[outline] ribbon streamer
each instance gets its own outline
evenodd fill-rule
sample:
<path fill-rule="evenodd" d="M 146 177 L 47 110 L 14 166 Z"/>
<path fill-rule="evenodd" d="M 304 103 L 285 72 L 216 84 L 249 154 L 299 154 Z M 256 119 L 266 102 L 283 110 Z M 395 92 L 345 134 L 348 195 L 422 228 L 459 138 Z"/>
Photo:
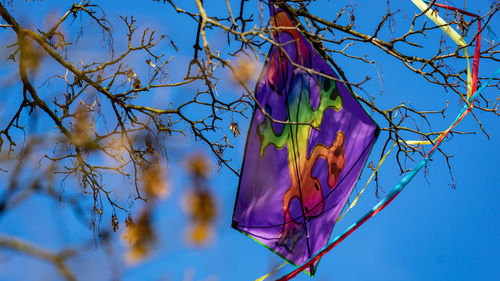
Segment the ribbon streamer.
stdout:
<path fill-rule="evenodd" d="M 286 260 L 285 262 L 267 274 L 255 280 L 256 281 L 262 281 L 266 279 L 272 274 L 281 268 L 286 264 L 288 263 Z"/>
<path fill-rule="evenodd" d="M 470 99 L 471 94 L 475 92 L 477 88 L 478 74 L 478 69 L 480 53 L 481 31 L 481 20 L 478 20 L 478 26 L 476 42 L 474 54 L 472 76 L 470 70 L 469 58 L 465 42 L 461 36 L 446 23 L 443 19 L 438 16 L 436 11 L 429 9 L 425 14 L 442 29 L 453 41 L 463 49 L 467 62 L 467 99 Z M 434 3 L 434 6 L 440 7 L 449 10 L 463 14 L 469 16 L 479 18 L 479 16 L 477 15 L 451 6 L 438 3 Z M 429 7 L 425 4 L 429 4 L 429 0 L 411 0 L 417 7 L 423 11 L 424 11 Z M 488 25 L 488 29 L 496 36 L 491 30 Z M 441 25 L 445 24 L 446 26 Z"/>
<path fill-rule="evenodd" d="M 373 178 L 374 176 L 378 171 L 378 170 L 389 154 L 396 145 L 396 142 L 395 142 L 391 149 L 381 158 L 377 166 L 368 180 L 365 185 L 354 200 L 353 201 L 345 212 L 337 219 L 336 223 L 340 221 L 347 212 L 348 212 L 357 204 L 358 200 L 366 188 Z"/>
<path fill-rule="evenodd" d="M 412 146 L 423 145 L 428 145 L 433 143 L 431 141 L 419 140 L 400 140 L 401 143 L 404 143 L 408 145 L 414 145 Z"/>
<path fill-rule="evenodd" d="M 462 50 L 466 59 L 467 63 L 467 97 L 469 100 L 472 90 L 472 77 L 470 69 L 469 57 L 466 43 L 462 37 L 445 21 L 440 17 L 436 11 L 430 8 L 421 0 L 410 0 L 423 12 L 425 11 L 426 16 L 430 19 L 446 33 Z"/>
<path fill-rule="evenodd" d="M 470 67 L 466 45 L 462 37 L 438 16 L 434 15 L 433 10 L 429 9 L 425 14 L 433 21 L 458 45 L 462 47 L 467 61 L 467 81 L 468 87 L 467 102 L 462 109 L 455 120 L 446 131 L 437 137 L 437 141 L 429 152 L 420 163 L 417 164 L 384 198 L 360 219 L 349 227 L 342 233 L 337 236 L 326 246 L 322 249 L 314 256 L 291 272 L 277 280 L 285 281 L 294 277 L 306 268 L 318 260 L 342 241 L 369 219 L 375 215 L 387 206 L 406 186 L 410 182 L 426 163 L 428 163 L 436 148 L 440 146 L 445 137 L 449 134 L 454 127 L 458 125 L 471 110 L 473 106 L 473 102 L 478 96 L 500 72 L 500 68 L 495 71 L 485 84 L 484 84 L 476 91 L 477 86 L 479 59 L 480 55 L 481 27 L 480 20 L 478 23 L 478 35 L 476 41 L 476 45 L 473 64 L 473 74 L 470 73 Z M 411 0 L 417 7 L 424 11 L 428 8 L 421 0 Z M 454 8 L 452 10 L 461 12 L 461 10 Z M 474 15 L 470 13 L 463 13 L 469 15 Z"/>
<path fill-rule="evenodd" d="M 306 268 L 318 260 L 342 241 L 369 219 L 375 215 L 387 206 L 404 188 L 415 176 L 427 162 L 429 162 L 431 157 L 435 151 L 436 148 L 439 147 L 443 140 L 451 130 L 453 128 L 472 110 L 472 104 L 465 104 L 460 113 L 454 121 L 440 138 L 439 140 L 421 162 L 419 163 L 391 190 L 389 194 L 385 197 L 359 220 L 353 224 L 342 233 L 334 238 L 333 241 L 323 248 L 314 256 L 291 272 L 277 280 L 280 281 L 284 281 L 289 280 L 294 277 Z M 471 98 L 470 101 L 474 100 L 484 89 L 500 72 L 500 67 L 493 74 L 484 85 L 481 86 Z"/>

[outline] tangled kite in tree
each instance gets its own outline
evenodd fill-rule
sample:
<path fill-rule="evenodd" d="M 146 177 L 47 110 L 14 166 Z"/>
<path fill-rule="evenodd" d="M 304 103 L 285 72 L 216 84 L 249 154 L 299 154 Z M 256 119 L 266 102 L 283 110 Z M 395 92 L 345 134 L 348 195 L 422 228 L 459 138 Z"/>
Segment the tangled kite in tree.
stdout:
<path fill-rule="evenodd" d="M 274 35 L 275 43 L 269 53 L 269 60 L 264 67 L 254 94 L 258 102 L 249 130 L 239 187 L 234 210 L 232 226 L 267 247 L 293 264 L 302 264 L 327 244 L 331 232 L 362 170 L 380 129 L 361 106 L 345 84 L 299 31 L 286 12 L 271 5 L 271 20 L 275 28 Z M 315 263 L 307 269 L 313 275 Z"/>

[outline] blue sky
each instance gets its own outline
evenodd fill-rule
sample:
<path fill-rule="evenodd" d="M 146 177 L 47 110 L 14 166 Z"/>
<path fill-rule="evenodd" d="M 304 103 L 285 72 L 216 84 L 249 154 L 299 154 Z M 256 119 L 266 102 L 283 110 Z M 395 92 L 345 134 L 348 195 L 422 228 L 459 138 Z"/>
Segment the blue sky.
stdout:
<path fill-rule="evenodd" d="M 453 190 L 445 158 L 437 154 L 429 164 L 388 207 L 369 221 L 323 258 L 319 265 L 315 280 L 500 280 L 500 228 L 497 224 L 500 220 L 500 182 L 498 141 L 500 137 L 499 118 L 491 114 L 476 113 L 492 139 L 487 139 L 471 116 L 467 116 L 457 129 L 478 132 L 473 135 L 456 135 L 441 145 L 452 158 L 453 174 L 457 182 L 457 188 Z M 194 248 L 186 244 L 184 237 L 187 217 L 182 211 L 180 201 L 190 181 L 183 175 L 182 155 L 193 150 L 205 151 L 205 146 L 190 141 L 186 144 L 175 144 L 176 149 L 170 156 L 169 172 L 172 176 L 173 195 L 158 206 L 154 215 L 158 244 L 153 254 L 136 266 L 119 265 L 122 280 L 254 280 L 282 263 L 280 258 L 230 227 L 234 199 L 239 178 L 226 169 L 218 171 L 214 168 L 210 183 L 219 203 L 219 216 L 216 223 L 217 236 L 211 244 L 201 248 Z M 445 118 L 441 116 L 430 119 L 432 128 L 438 130 L 447 128 L 461 109 L 458 98 L 409 71 L 400 62 L 380 51 L 355 45 L 351 51 L 356 54 L 368 53 L 368 58 L 375 59 L 383 74 L 383 81 L 379 82 L 376 69 L 371 65 L 357 63 L 338 55 L 333 57 L 351 81 L 361 81 L 367 75 L 373 78 L 363 87 L 366 92 L 356 91 L 363 96 L 375 95 L 380 104 L 387 108 L 405 101 L 417 108 L 440 109 L 450 102 Z M 58 249 L 64 244 L 86 239 L 92 235 L 86 226 L 79 223 L 71 209 L 38 194 L 0 218 L 0 232 L 21 237 L 50 249 Z M 172 79 L 183 76 L 185 64 L 191 55 L 195 31 L 193 23 L 184 17 L 178 17 L 167 4 L 153 2 L 124 1 L 118 6 L 109 2 L 101 5 L 116 24 L 118 15 L 127 15 L 133 12 L 140 25 L 152 24 L 162 33 L 169 34 L 180 49 L 171 68 Z M 47 264 L 25 256 L 0 252 L 0 280 L 53 280 L 61 277 Z M 70 263 L 71 268 L 81 276 L 80 280 L 111 280 L 107 258 L 103 250 L 90 246 L 85 254 Z M 356 29 L 370 33 L 386 8 L 386 4 L 373 1 L 356 1 Z M 63 11 L 68 2 L 41 1 L 27 4 L 16 3 L 14 15 L 27 24 L 43 22 L 36 14 L 48 11 Z M 371 184 L 356 206 L 334 229 L 334 235 L 342 231 L 378 202 Z M 401 178 L 393 153 L 381 168 L 381 183 L 386 191 L 390 190 Z M 242 136 L 233 140 L 236 148 L 230 154 L 237 168 L 241 163 L 249 120 L 239 119 Z M 312 8 L 322 16 L 331 19 L 342 4 L 337 1 L 317 0 Z M 154 91 L 152 100 L 162 105 L 182 99 L 182 92 L 174 90 Z M 410 16 L 419 11 L 409 0 L 390 4 L 393 10 L 400 9 L 401 17 Z M 422 55 L 432 51 L 441 37 L 439 30 L 422 39 Z M 500 63 L 483 61 L 480 65 L 479 76 L 488 76 L 500 67 Z M 221 95 L 239 95 L 242 91 L 229 83 L 223 83 L 219 91 Z M 475 12 L 487 10 L 490 1 L 467 2 L 468 10 Z M 368 161 L 376 161 L 384 141 L 382 133 Z M 225 11 L 225 1 L 219 0 L 212 4 L 211 11 Z M 499 89 L 487 88 L 483 94 L 493 100 L 498 97 Z M 209 38 L 216 46 L 221 43 L 222 33 L 210 33 Z M 123 243 L 116 242 L 114 258 L 120 259 L 123 251 Z M 358 190 L 371 174 L 365 171 L 357 185 Z M 0 30 L 0 40 L 12 38 L 7 31 Z M 274 278 L 294 268 L 287 264 Z M 398 31 L 407 28 L 407 22 L 397 22 Z M 0 64 L 0 74 L 13 66 Z M 307 275 L 301 274 L 294 280 L 311 280 Z M 499 22 L 497 18 L 489 25 L 496 31 Z M 258 13 L 255 0 L 247 4 Z M 182 3 L 186 9 L 193 9 L 193 3 Z M 9 88 L 10 94 L 20 90 L 14 86 Z M 234 10 L 238 9 L 236 1 L 230 1 Z M 94 42 L 80 42 L 81 46 L 92 45 Z M 82 56 L 94 54 L 90 50 L 86 53 L 81 50 Z M 451 2 L 462 8 L 463 2 Z M 264 20 L 269 16 L 265 9 Z M 457 64 L 459 70 L 465 65 Z"/>

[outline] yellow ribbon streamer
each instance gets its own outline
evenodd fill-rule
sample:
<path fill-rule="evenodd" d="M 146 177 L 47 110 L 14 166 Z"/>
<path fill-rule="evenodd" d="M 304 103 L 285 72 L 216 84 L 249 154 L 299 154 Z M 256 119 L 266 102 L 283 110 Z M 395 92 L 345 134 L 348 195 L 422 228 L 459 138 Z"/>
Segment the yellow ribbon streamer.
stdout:
<path fill-rule="evenodd" d="M 286 264 L 287 264 L 287 261 L 285 261 L 285 262 L 272 271 L 265 275 L 255 280 L 256 281 L 262 281 L 266 279 L 268 277 L 273 273 L 280 269 L 282 267 Z"/>
<path fill-rule="evenodd" d="M 432 9 L 428 9 L 428 5 L 421 0 L 411 0 L 422 12 L 426 10 L 426 16 L 428 17 L 448 35 L 458 46 L 462 48 L 463 52 L 467 62 L 467 101 L 472 94 L 472 74 L 471 76 L 469 57 L 467 49 L 467 45 L 465 41 L 462 36 L 461 36 L 445 21 L 438 15 L 437 11 Z"/>
<path fill-rule="evenodd" d="M 338 218 L 336 222 L 340 221 L 344 215 L 348 212 L 357 204 L 358 200 L 368 185 L 371 181 L 378 170 L 389 154 L 396 145 L 396 143 L 395 141 L 392 147 L 380 160 L 377 166 L 368 180 L 365 185 L 354 200 L 351 203 L 348 209 L 340 216 Z"/>
<path fill-rule="evenodd" d="M 400 140 L 400 142 L 403 142 L 408 145 L 428 145 L 433 143 L 431 141 L 417 140 Z"/>

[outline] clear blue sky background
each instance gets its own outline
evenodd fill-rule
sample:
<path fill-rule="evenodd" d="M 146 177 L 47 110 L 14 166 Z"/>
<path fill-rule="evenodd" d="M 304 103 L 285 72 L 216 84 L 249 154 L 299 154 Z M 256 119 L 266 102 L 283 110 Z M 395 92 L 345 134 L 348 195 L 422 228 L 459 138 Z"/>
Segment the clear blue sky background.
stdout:
<path fill-rule="evenodd" d="M 437 154 L 426 171 L 422 171 L 392 203 L 322 259 L 315 280 L 454 280 L 500 280 L 500 204 L 499 143 L 500 137 L 500 123 L 498 118 L 490 114 L 477 114 L 491 137 L 490 141 L 482 134 L 455 136 L 441 146 L 450 154 L 457 188 L 453 190 L 450 186 L 451 181 L 444 157 Z M 136 266 L 121 265 L 118 269 L 125 280 L 254 280 L 283 262 L 280 258 L 230 227 L 234 199 L 239 179 L 224 168 L 213 173 L 211 184 L 219 203 L 216 239 L 208 246 L 201 248 L 190 247 L 185 242 L 186 215 L 182 212 L 180 200 L 190 182 L 182 175 L 184 167 L 180 159 L 187 152 L 194 150 L 205 151 L 204 146 L 195 144 L 176 144 L 170 159 L 169 171 L 172 176 L 173 195 L 157 208 L 155 215 L 155 228 L 158 234 L 158 244 L 153 254 Z M 383 74 L 382 88 L 375 70 L 371 65 L 355 63 L 340 56 L 333 56 L 351 81 L 360 81 L 367 75 L 372 78 L 358 94 L 366 97 L 373 94 L 383 107 L 394 106 L 406 101 L 416 108 L 439 110 L 450 102 L 446 117 L 432 118 L 431 125 L 434 130 L 445 129 L 455 118 L 461 107 L 457 98 L 407 70 L 400 62 L 380 51 L 367 49 L 361 45 L 352 47 L 353 54 L 362 55 L 367 52 L 369 59 L 375 59 Z M 77 222 L 70 208 L 54 204 L 52 200 L 42 196 L 35 196 L 0 219 L 0 232 L 21 237 L 50 249 L 58 249 L 62 244 L 75 243 L 92 236 L 87 227 Z M 170 70 L 173 79 L 183 76 L 192 52 L 196 26 L 186 17 L 178 17 L 168 5 L 149 1 L 108 1 L 101 5 L 118 27 L 118 15 L 134 15 L 140 25 L 153 24 L 158 32 L 168 34 L 177 44 L 179 52 L 170 51 L 175 57 Z M 0 280 L 53 280 L 61 277 L 48 265 L 31 258 L 0 251 Z M 84 255 L 71 261 L 70 265 L 82 280 L 111 280 L 107 260 L 102 250 L 90 247 Z M 42 1 L 31 3 L 15 3 L 13 13 L 22 23 L 43 23 L 42 15 L 49 11 L 63 12 L 69 5 L 67 1 Z M 356 29 L 367 32 L 372 32 L 386 9 L 386 1 L 353 1 L 356 5 Z M 370 185 L 356 207 L 334 228 L 334 235 L 342 231 L 375 204 L 374 186 Z M 387 192 L 402 178 L 392 154 L 381 169 L 381 183 Z M 319 0 L 312 6 L 321 16 L 331 19 L 346 2 Z M 230 155 L 234 160 L 234 166 L 240 168 L 249 120 L 240 119 L 242 135 L 234 141 L 236 148 Z M 182 91 L 173 89 L 153 92 L 153 100 L 158 107 L 179 99 Z M 411 16 L 419 10 L 409 1 L 392 1 L 391 10 L 400 9 L 399 17 Z M 431 52 L 441 37 L 441 31 L 435 31 L 422 40 L 422 53 Z M 220 95 L 238 95 L 242 91 L 227 81 L 221 81 Z M 468 1 L 467 7 L 471 12 L 486 11 L 490 0 Z M 465 131 L 481 131 L 471 116 L 467 116 L 458 129 Z M 489 76 L 500 64 L 484 61 L 480 66 L 480 76 Z M 223 33 L 211 33 L 209 38 L 215 46 L 222 46 Z M 382 134 L 369 160 L 376 161 L 384 140 Z M 219 0 L 210 4 L 211 11 L 225 11 L 225 1 Z M 500 93 L 498 89 L 487 88 L 483 95 L 494 100 Z M 6 52 L 1 51 L 0 71 L 8 71 L 13 66 L 3 65 Z M 0 30 L 0 40 L 12 40 L 12 32 Z M 114 258 L 122 258 L 123 244 L 117 243 Z M 248 10 L 258 14 L 255 0 L 248 3 Z M 405 30 L 409 23 L 396 21 L 397 30 Z M 182 7 L 192 10 L 194 1 L 183 1 Z M 366 181 L 370 173 L 364 172 L 357 186 Z M 291 270 L 292 266 L 286 265 L 275 277 Z M 497 18 L 490 25 L 496 32 L 500 22 Z M 294 280 L 311 280 L 307 275 L 301 274 Z M 80 42 L 82 49 L 97 42 Z M 19 89 L 11 86 L 8 95 L 15 94 Z M 231 1 L 233 10 L 237 11 L 238 1 Z M 463 1 L 453 1 L 457 6 L 463 7 Z M 264 21 L 269 17 L 265 8 Z M 463 69 L 464 64 L 457 64 L 459 70 Z M 6 184 L 0 182 L 0 191 Z M 193 279 L 185 279 L 191 274 Z"/>

